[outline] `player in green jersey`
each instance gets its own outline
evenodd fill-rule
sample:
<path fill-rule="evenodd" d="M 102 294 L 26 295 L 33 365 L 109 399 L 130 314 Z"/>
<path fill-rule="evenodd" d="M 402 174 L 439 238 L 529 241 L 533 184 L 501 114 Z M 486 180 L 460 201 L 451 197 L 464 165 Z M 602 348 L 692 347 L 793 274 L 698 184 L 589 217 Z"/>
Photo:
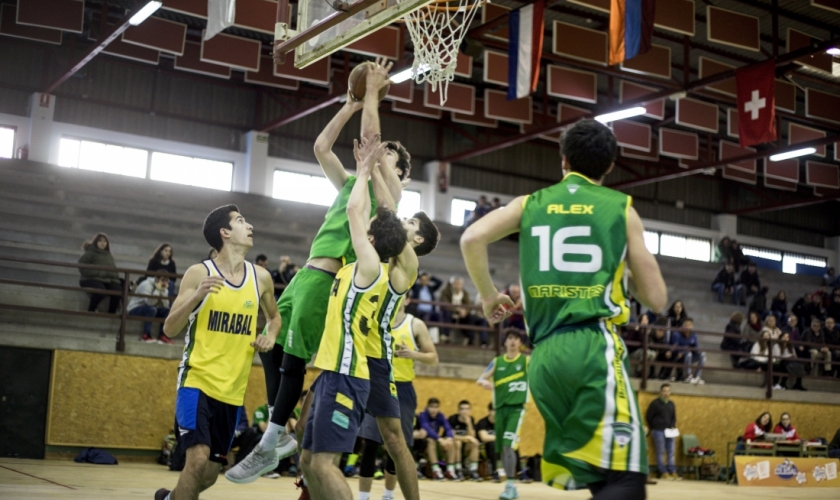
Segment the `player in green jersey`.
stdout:
<path fill-rule="evenodd" d="M 602 186 L 603 179 L 612 168 L 616 152 L 616 139 L 607 127 L 593 120 L 582 120 L 564 132 L 561 142 L 563 181 L 529 195 L 516 198 L 504 209 L 493 211 L 475 223 L 462 235 L 461 246 L 466 266 L 479 291 L 485 315 L 492 322 L 499 322 L 509 315 L 512 300 L 495 289 L 488 267 L 487 245 L 508 235 L 520 231 L 520 269 L 525 320 L 534 349 L 529 370 L 529 386 L 546 426 L 542 471 L 543 480 L 556 487 L 570 489 L 587 485 L 596 500 L 618 498 L 629 500 L 644 499 L 648 467 L 642 420 L 628 374 L 626 348 L 614 327 L 626 323 L 629 312 L 625 279 L 628 265 L 635 288 L 633 295 L 652 310 L 660 310 L 666 305 L 667 291 L 657 263 L 644 244 L 642 223 L 628 196 Z"/>
<path fill-rule="evenodd" d="M 519 330 L 511 329 L 506 330 L 504 342 L 506 353 L 493 359 L 485 371 L 477 381 L 478 385 L 493 391 L 493 406 L 495 413 L 494 429 L 496 438 L 495 443 L 496 456 L 500 456 L 507 480 L 503 493 L 498 497 L 502 500 L 512 500 L 518 498 L 518 492 L 514 483 L 520 430 L 525 413 L 525 403 L 529 400 L 528 383 L 528 372 L 530 357 L 521 355 L 522 338 Z M 492 464 L 495 468 L 498 464 Z"/>
<path fill-rule="evenodd" d="M 260 356 L 265 370 L 267 394 L 271 403 L 269 407 L 270 423 L 260 443 L 251 454 L 225 474 L 226 478 L 236 483 L 247 483 L 255 480 L 266 471 L 273 470 L 282 458 L 292 455 L 297 447 L 297 439 L 286 430 L 286 425 L 297 403 L 303 387 L 306 364 L 318 348 L 324 328 L 328 301 L 336 272 L 345 265 L 357 261 L 351 242 L 346 207 L 357 178 L 349 174 L 332 148 L 341 131 L 353 115 L 361 109 L 363 137 L 370 140 L 379 134 L 378 101 L 354 102 L 348 94 L 346 102 L 317 138 L 314 148 L 315 154 L 327 178 L 338 191 L 338 195 L 326 215 L 325 220 L 314 239 L 306 266 L 297 273 L 276 304 L 282 318 L 282 326 L 275 348 L 269 356 Z M 410 155 L 400 143 L 395 141 L 384 141 L 387 149 L 376 168 L 384 181 L 376 186 L 370 183 L 372 215 L 386 192 L 396 204 L 401 197 L 403 182 L 407 182 L 410 170 Z M 367 79 L 369 86 L 387 84 L 390 65 L 378 60 L 369 69 Z M 372 94 L 378 95 L 378 88 Z"/>

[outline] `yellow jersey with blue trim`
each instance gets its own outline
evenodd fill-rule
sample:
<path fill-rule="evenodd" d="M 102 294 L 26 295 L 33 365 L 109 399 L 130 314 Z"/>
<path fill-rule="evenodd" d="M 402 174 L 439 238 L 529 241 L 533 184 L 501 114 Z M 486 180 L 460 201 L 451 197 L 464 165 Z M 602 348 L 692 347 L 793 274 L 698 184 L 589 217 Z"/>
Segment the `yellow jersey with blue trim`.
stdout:
<path fill-rule="evenodd" d="M 402 322 L 394 326 L 392 330 L 392 334 L 394 345 L 406 345 L 410 350 L 419 351 L 415 338 L 413 327 L 414 316 L 410 314 L 406 314 Z M 393 359 L 393 370 L 395 382 L 412 382 L 415 378 L 415 363 L 414 359 L 397 357 Z"/>
<path fill-rule="evenodd" d="M 357 265 L 355 262 L 341 268 L 336 274 L 329 300 L 325 325 L 315 364 L 317 368 L 369 380 L 369 373 L 365 348 L 368 336 L 372 333 L 376 334 L 378 327 L 376 315 L 388 284 L 387 265 L 380 263 L 379 276 L 368 286 L 363 288 L 356 286 L 354 279 Z"/>
<path fill-rule="evenodd" d="M 243 281 L 236 286 L 225 279 L 218 293 L 209 293 L 204 299 L 190 314 L 188 329 L 185 340 L 186 344 L 179 368 L 178 387 L 186 387 L 199 389 L 208 396 L 227 404 L 238 406 L 243 404 L 250 371 L 253 362 L 254 348 L 250 345 L 256 337 L 259 306 L 259 290 L 254 264 L 245 261 Z M 202 262 L 209 275 L 224 278 L 212 260 Z"/>

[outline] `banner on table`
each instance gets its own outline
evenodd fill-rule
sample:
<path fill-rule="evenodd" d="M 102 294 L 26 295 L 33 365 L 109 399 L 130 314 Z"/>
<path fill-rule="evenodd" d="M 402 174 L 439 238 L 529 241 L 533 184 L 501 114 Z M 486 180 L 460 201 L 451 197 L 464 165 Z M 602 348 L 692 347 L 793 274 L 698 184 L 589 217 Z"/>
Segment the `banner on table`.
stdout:
<path fill-rule="evenodd" d="M 738 482 L 738 486 L 773 486 L 796 487 L 840 487 L 840 480 L 837 475 L 839 459 L 817 458 L 754 456 L 736 456 L 735 461 Z"/>

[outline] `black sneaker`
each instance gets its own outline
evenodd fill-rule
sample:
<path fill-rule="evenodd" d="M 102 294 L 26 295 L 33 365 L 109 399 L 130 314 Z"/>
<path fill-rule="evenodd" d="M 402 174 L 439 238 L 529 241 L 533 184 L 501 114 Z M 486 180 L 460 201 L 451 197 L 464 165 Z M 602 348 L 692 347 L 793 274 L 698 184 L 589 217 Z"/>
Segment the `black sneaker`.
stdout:
<path fill-rule="evenodd" d="M 166 489 L 162 488 L 156 491 L 154 495 L 154 500 L 163 500 L 170 492 L 171 491 Z"/>
<path fill-rule="evenodd" d="M 501 479 L 498 472 L 496 471 L 495 470 L 492 474 L 492 480 L 494 483 L 498 483 L 501 482 Z"/>
<path fill-rule="evenodd" d="M 472 470 L 470 471 L 469 472 L 469 479 L 472 481 L 479 482 L 483 481 L 483 479 L 479 474 L 477 471 Z"/>

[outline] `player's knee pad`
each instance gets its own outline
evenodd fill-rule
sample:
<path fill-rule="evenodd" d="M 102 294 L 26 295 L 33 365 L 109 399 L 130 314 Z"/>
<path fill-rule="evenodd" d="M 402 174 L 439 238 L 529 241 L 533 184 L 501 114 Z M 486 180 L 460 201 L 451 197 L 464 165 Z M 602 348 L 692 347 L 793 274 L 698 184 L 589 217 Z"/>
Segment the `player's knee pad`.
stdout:
<path fill-rule="evenodd" d="M 285 376 L 304 376 L 306 373 L 306 361 L 288 353 L 283 356 L 282 364 L 280 370 L 280 372 Z"/>
<path fill-rule="evenodd" d="M 385 462 L 385 470 L 388 474 L 395 475 L 396 475 L 396 465 L 390 455 L 386 453 Z"/>
<path fill-rule="evenodd" d="M 375 472 L 376 464 L 376 454 L 378 446 L 378 443 L 366 439 L 360 456 L 359 467 L 359 476 L 365 478 L 372 478 Z"/>

